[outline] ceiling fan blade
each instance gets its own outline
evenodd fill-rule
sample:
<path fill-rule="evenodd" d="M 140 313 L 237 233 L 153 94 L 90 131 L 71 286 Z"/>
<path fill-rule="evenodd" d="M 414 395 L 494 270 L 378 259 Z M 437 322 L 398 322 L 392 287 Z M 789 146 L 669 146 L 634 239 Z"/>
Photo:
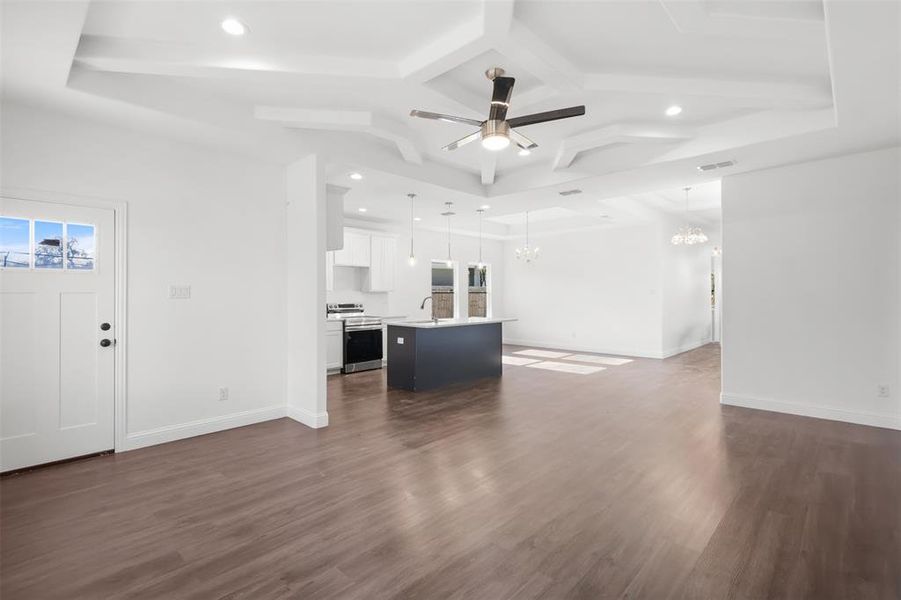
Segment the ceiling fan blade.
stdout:
<path fill-rule="evenodd" d="M 513 87 L 515 83 L 515 79 L 511 77 L 498 76 L 493 79 L 493 90 L 490 111 L 489 120 L 496 120 L 501 121 L 505 120 L 507 111 L 509 107 Z"/>
<path fill-rule="evenodd" d="M 462 138 L 451 143 L 443 147 L 442 150 L 447 151 L 454 150 L 464 145 L 479 139 L 482 131 L 479 130 Z"/>
<path fill-rule="evenodd" d="M 528 150 L 532 149 L 537 147 L 537 144 L 525 136 L 518 132 L 514 130 L 510 130 L 510 137 L 513 142 L 517 144 L 520 148 Z"/>
<path fill-rule="evenodd" d="M 425 111 L 412 110 L 409 116 L 433 120 L 437 120 L 454 123 L 468 124 L 473 126 L 480 127 L 483 121 L 461 117 Z"/>
<path fill-rule="evenodd" d="M 507 120 L 508 125 L 512 128 L 573 117 L 585 115 L 585 106 L 575 106 L 573 107 L 565 108 L 512 118 Z"/>

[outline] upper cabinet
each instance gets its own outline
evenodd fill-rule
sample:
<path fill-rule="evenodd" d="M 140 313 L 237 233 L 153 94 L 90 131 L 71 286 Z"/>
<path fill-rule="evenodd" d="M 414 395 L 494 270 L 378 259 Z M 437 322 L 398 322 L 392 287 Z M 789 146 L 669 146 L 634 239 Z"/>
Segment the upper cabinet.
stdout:
<path fill-rule="evenodd" d="M 370 267 L 370 234 L 348 229 L 344 229 L 344 244 L 342 249 L 334 251 L 334 265 L 339 266 Z"/>
<path fill-rule="evenodd" d="M 373 292 L 386 292 L 394 289 L 397 257 L 397 241 L 395 236 L 373 231 L 358 230 L 345 228 L 343 232 L 344 245 L 342 249 L 326 253 L 326 288 L 331 291 L 334 286 L 334 267 L 363 267 L 368 269 L 362 291 Z"/>
<path fill-rule="evenodd" d="M 396 238 L 372 233 L 371 237 L 370 267 L 366 281 L 366 291 L 375 292 L 384 292 L 393 290 L 395 283 L 395 270 L 397 257 L 396 252 Z"/>

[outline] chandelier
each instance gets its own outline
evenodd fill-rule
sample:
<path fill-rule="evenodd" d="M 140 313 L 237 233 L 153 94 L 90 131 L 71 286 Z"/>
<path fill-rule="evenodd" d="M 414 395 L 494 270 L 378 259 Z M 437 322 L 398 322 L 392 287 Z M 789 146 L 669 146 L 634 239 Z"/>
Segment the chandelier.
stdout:
<path fill-rule="evenodd" d="M 689 245 L 702 244 L 707 242 L 708 238 L 700 227 L 694 227 L 690 225 L 684 225 L 671 239 L 671 243 L 675 245 Z M 688 220 L 689 212 L 689 198 L 688 193 L 691 187 L 684 188 L 685 194 L 685 208 L 686 220 Z"/>
<path fill-rule="evenodd" d="M 526 218 L 525 243 L 523 247 L 516 249 L 515 254 L 517 259 L 519 259 L 529 263 L 537 259 L 539 255 L 540 249 L 539 247 L 531 247 L 529 241 L 529 213 L 527 210 Z"/>

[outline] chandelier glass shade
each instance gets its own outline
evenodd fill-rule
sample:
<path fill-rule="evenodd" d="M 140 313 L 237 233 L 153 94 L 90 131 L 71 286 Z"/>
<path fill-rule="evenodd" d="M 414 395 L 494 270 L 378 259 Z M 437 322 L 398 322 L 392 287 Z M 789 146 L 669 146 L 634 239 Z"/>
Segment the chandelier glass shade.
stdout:
<path fill-rule="evenodd" d="M 689 245 L 702 244 L 707 242 L 708 238 L 700 227 L 683 226 L 671 239 L 672 244 L 677 245 Z"/>
<path fill-rule="evenodd" d="M 520 247 L 515 250 L 515 255 L 518 260 L 521 260 L 527 263 L 531 263 L 539 257 L 540 249 L 538 246 L 532 247 L 529 241 L 529 214 L 527 210 L 526 215 L 526 233 L 524 246 Z"/>
<path fill-rule="evenodd" d="M 690 225 L 684 225 L 671 239 L 672 245 L 693 245 L 706 243 L 708 239 L 702 228 Z M 684 188 L 685 196 L 685 215 L 687 221 L 689 216 L 689 198 L 688 194 L 691 187 Z"/>

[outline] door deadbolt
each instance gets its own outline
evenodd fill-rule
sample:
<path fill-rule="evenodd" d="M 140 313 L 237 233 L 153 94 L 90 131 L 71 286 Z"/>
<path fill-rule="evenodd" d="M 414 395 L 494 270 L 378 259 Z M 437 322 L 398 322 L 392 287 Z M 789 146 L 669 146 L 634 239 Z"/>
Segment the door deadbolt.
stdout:
<path fill-rule="evenodd" d="M 101 324 L 100 329 L 103 331 L 108 331 L 111 327 L 110 323 L 105 322 Z"/>

